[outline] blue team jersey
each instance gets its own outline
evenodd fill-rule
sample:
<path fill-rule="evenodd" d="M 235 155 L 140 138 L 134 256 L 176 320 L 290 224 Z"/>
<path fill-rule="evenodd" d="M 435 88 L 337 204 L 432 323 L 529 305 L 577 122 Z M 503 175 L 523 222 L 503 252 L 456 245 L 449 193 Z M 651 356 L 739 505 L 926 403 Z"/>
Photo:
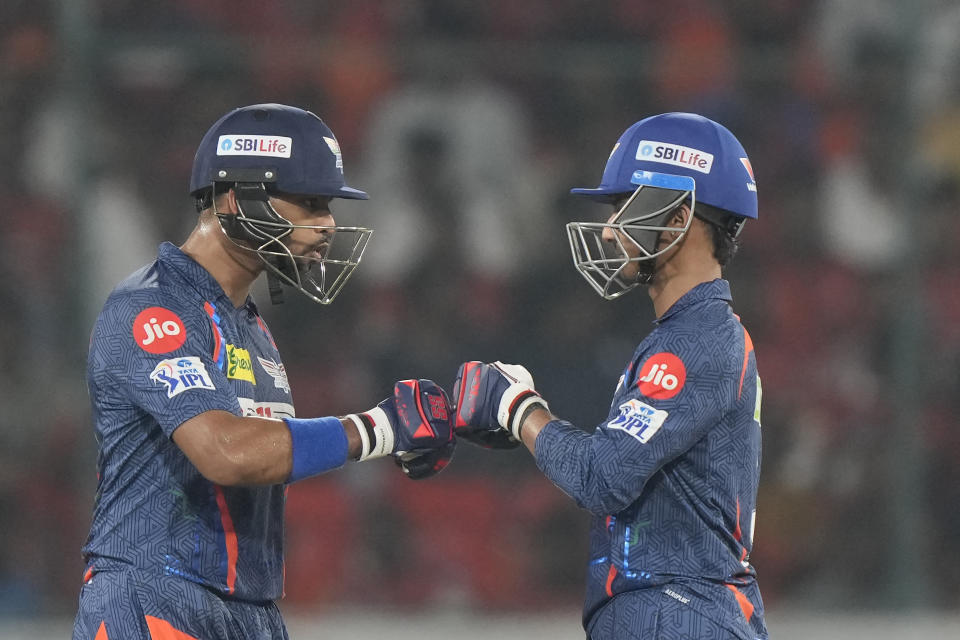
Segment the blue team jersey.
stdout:
<path fill-rule="evenodd" d="M 729 306 L 730 290 L 727 281 L 717 280 L 699 285 L 683 296 L 657 321 L 655 328 L 639 345 L 618 384 L 607 419 L 590 435 L 562 421 L 550 422 L 536 440 L 536 463 L 553 482 L 593 514 L 584 623 L 587 628 L 594 614 L 616 594 L 654 588 L 724 624 L 742 638 L 766 637 L 762 604 L 750 560 L 761 457 L 760 385 L 751 338 Z"/>
<path fill-rule="evenodd" d="M 184 421 L 210 410 L 280 418 L 294 415 L 289 384 L 274 341 L 251 299 L 237 309 L 208 272 L 171 243 L 162 244 L 156 261 L 131 275 L 110 294 L 92 332 L 88 363 L 88 384 L 98 445 L 98 484 L 91 531 L 83 550 L 91 572 L 129 567 L 185 578 L 232 597 L 253 601 L 273 600 L 282 596 L 284 485 L 246 488 L 218 486 L 205 479 L 170 438 Z"/>

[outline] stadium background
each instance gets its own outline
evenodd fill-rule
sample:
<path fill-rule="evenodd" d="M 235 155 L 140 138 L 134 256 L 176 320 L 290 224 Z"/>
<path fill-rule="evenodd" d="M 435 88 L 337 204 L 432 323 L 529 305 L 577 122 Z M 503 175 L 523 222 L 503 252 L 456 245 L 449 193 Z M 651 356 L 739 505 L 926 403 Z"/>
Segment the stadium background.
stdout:
<path fill-rule="evenodd" d="M 960 5 L 936 0 L 709 1 L 443 0 L 231 0 L 5 0 L 0 11 L 0 309 L 0 354 L 0 628 L 2 638 L 66 637 L 74 611 L 95 480 L 95 453 L 83 376 L 89 328 L 108 290 L 127 272 L 152 259 L 160 240 L 183 241 L 195 218 L 186 190 L 194 149 L 209 124 L 229 108 L 265 100 L 295 104 L 317 112 L 338 134 L 349 183 L 372 193 L 368 203 L 334 203 L 338 221 L 376 228 L 361 269 L 333 305 L 323 309 L 290 292 L 283 307 L 260 304 L 285 357 L 300 415 L 338 414 L 373 405 L 398 377 L 431 377 L 448 386 L 462 359 L 501 360 L 526 363 L 555 412 L 588 429 L 602 419 L 623 363 L 653 319 L 643 293 L 605 303 L 578 277 L 570 262 L 563 223 L 607 214 L 566 194 L 569 187 L 595 185 L 614 139 L 644 115 L 671 110 L 697 111 L 729 125 L 750 153 L 759 187 L 761 219 L 744 231 L 742 251 L 728 270 L 738 311 L 753 335 L 764 385 L 764 460 L 754 559 L 776 637 L 957 637 L 960 633 L 960 397 L 957 393 L 960 349 Z M 540 476 L 526 452 L 488 453 L 462 445 L 451 467 L 436 479 L 413 486 L 388 463 L 357 465 L 290 489 L 286 610 L 299 637 L 402 635 L 419 625 L 418 637 L 582 637 L 577 627 L 586 555 L 586 514 Z"/>

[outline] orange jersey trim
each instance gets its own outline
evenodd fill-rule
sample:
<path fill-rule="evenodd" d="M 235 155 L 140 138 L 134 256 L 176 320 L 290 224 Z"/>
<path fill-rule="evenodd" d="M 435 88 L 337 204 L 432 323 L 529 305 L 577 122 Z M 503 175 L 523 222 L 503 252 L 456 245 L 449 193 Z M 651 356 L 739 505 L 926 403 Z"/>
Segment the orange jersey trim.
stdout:
<path fill-rule="evenodd" d="M 153 616 L 146 615 L 145 618 L 150 635 L 151 640 L 198 640 L 197 638 L 174 628 L 169 622 Z"/>
<path fill-rule="evenodd" d="M 225 496 L 220 486 L 214 485 L 217 504 L 221 515 L 221 522 L 223 527 L 227 557 L 227 571 L 226 584 L 228 593 L 233 595 L 235 588 L 237 563 L 238 555 L 238 545 L 237 538 L 233 523 L 226 502 Z"/>
<path fill-rule="evenodd" d="M 94 640 L 109 640 L 105 625 L 105 621 L 102 621 L 95 636 Z"/>
<path fill-rule="evenodd" d="M 733 585 L 727 584 L 726 587 L 732 591 L 747 621 L 749 622 L 754 612 L 754 607 L 747 597 L 738 589 Z"/>
<path fill-rule="evenodd" d="M 750 352 L 754 351 L 754 346 L 751 337 L 744 327 L 744 354 L 738 389 L 738 400 L 741 395 Z"/>
<path fill-rule="evenodd" d="M 605 590 L 608 597 L 613 597 L 612 586 L 613 581 L 616 576 L 617 572 L 616 567 L 611 563 L 606 581 Z"/>

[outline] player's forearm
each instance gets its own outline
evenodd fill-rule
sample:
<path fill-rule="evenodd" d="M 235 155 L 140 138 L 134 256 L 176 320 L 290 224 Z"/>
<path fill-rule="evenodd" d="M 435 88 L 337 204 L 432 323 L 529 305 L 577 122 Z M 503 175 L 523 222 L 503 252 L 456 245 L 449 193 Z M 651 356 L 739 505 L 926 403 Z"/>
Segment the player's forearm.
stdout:
<path fill-rule="evenodd" d="M 292 467 L 292 449 L 290 432 L 283 421 L 261 418 L 231 416 L 232 420 L 219 418 L 210 425 L 209 443 L 198 459 L 190 458 L 209 481 L 225 486 L 268 485 L 283 483 L 289 475 Z"/>
<path fill-rule="evenodd" d="M 361 440 L 355 425 L 351 420 L 331 417 L 302 421 L 308 425 L 317 425 L 331 431 L 308 433 L 300 439 L 293 437 L 290 421 L 268 420 L 256 418 L 245 418 L 245 429 L 233 446 L 225 449 L 225 453 L 231 456 L 236 475 L 234 484 L 245 485 L 267 485 L 288 482 L 342 466 L 347 460 L 359 458 L 361 450 Z M 297 449 L 305 446 L 319 449 L 320 460 L 304 460 L 302 452 Z M 303 464 L 315 465 L 304 474 Z M 346 447 L 342 449 L 340 444 L 345 437 Z"/>
<path fill-rule="evenodd" d="M 614 456 L 606 462 L 599 459 L 595 447 L 595 438 L 563 420 L 553 420 L 537 429 L 535 457 L 537 465 L 546 476 L 559 488 L 576 501 L 578 505 L 597 515 L 615 514 L 627 507 L 636 499 L 635 477 L 623 472 L 623 467 Z M 528 439 L 525 424 L 524 441 Z"/>
<path fill-rule="evenodd" d="M 240 417 L 225 412 L 211 411 L 200 415 L 184 423 L 174 433 L 174 440 L 206 479 L 223 486 L 257 486 L 287 483 L 294 468 L 294 443 L 289 426 L 285 421 L 254 417 Z M 359 457 L 360 441 L 355 428 L 350 421 L 339 421 L 339 428 L 343 429 L 347 445 L 341 464 L 347 459 Z"/>
<path fill-rule="evenodd" d="M 283 421 L 253 418 L 245 421 L 244 427 L 239 435 L 230 435 L 231 442 L 224 443 L 223 452 L 235 474 L 232 485 L 267 485 L 280 484 L 286 481 L 290 475 L 293 465 L 292 441 L 289 429 Z"/>
<path fill-rule="evenodd" d="M 549 411 L 536 404 L 524 418 L 520 429 L 520 433 L 523 443 L 532 455 L 536 456 L 535 444 L 537 437 L 543 428 L 550 422 L 559 419 Z"/>

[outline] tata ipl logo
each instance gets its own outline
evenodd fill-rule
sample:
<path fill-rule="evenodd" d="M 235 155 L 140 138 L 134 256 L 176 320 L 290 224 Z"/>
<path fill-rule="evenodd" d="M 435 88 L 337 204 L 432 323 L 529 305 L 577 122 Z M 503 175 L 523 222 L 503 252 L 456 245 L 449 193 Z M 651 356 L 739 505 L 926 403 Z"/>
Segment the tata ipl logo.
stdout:
<path fill-rule="evenodd" d="M 215 387 L 201 359 L 193 356 L 179 358 L 167 359 L 158 363 L 149 376 L 156 384 L 165 384 L 168 398 L 171 398 L 189 389 L 196 389 L 213 390 Z"/>
<path fill-rule="evenodd" d="M 620 405 L 618 415 L 607 424 L 608 428 L 622 430 L 638 440 L 645 445 L 660 429 L 669 415 L 667 411 L 657 409 L 635 398 Z"/>

